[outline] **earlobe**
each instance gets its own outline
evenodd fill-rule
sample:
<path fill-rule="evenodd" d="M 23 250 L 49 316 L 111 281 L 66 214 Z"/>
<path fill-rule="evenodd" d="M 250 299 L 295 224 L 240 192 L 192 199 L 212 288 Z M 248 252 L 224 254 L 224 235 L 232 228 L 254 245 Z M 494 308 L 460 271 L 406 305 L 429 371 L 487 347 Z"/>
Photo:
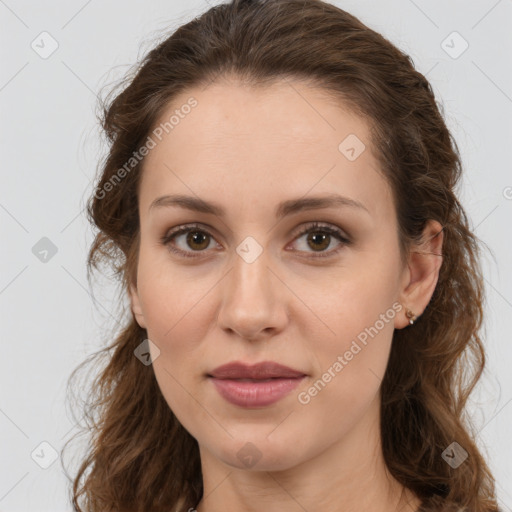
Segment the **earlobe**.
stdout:
<path fill-rule="evenodd" d="M 141 328 L 147 329 L 146 325 L 140 302 L 138 294 L 136 287 L 132 284 L 130 287 L 129 292 L 131 305 L 131 309 L 135 319 Z"/>
<path fill-rule="evenodd" d="M 436 287 L 442 262 L 442 249 L 444 233 L 443 228 L 440 223 L 434 220 L 429 220 L 424 229 L 421 244 L 411 249 L 408 261 L 408 270 L 401 295 L 401 302 L 404 308 L 402 313 L 395 323 L 395 328 L 402 328 L 410 325 L 411 318 L 416 317 L 413 322 L 417 321 L 428 305 Z"/>

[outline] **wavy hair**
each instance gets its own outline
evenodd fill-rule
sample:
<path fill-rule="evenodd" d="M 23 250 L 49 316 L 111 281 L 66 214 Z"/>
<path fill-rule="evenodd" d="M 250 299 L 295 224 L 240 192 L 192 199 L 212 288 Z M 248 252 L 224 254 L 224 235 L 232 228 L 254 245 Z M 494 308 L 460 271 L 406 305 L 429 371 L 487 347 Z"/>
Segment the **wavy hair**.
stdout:
<path fill-rule="evenodd" d="M 235 76 L 245 85 L 264 85 L 280 79 L 299 79 L 324 89 L 365 119 L 371 129 L 371 141 L 383 173 L 391 187 L 398 220 L 400 252 L 404 262 L 410 250 L 419 247 L 424 226 L 432 218 L 444 226 L 443 259 L 436 288 L 426 309 L 414 325 L 394 332 L 391 353 L 381 388 L 381 435 L 385 463 L 393 476 L 422 499 L 421 510 L 488 512 L 498 510 L 493 477 L 475 442 L 474 428 L 465 411 L 466 401 L 484 371 L 485 353 L 480 334 L 483 312 L 484 290 L 479 258 L 479 242 L 455 193 L 462 171 L 461 157 L 427 79 L 415 69 L 412 59 L 383 37 L 340 8 L 318 0 L 233 1 L 214 7 L 180 27 L 149 51 L 101 103 L 100 121 L 109 146 L 87 208 L 88 219 L 96 231 L 87 259 L 88 278 L 103 265 L 110 268 L 124 298 L 130 284 L 135 282 L 139 242 L 138 189 L 143 161 L 132 157 L 143 145 L 164 110 L 177 95 L 191 87 L 210 83 L 220 76 Z M 121 320 L 113 342 L 81 363 L 71 374 L 70 381 L 85 364 L 107 359 L 90 386 L 83 407 L 86 424 L 82 431 L 91 436 L 86 455 L 73 477 L 72 500 L 75 512 L 186 511 L 199 503 L 203 492 L 198 442 L 180 424 L 160 392 L 152 367 L 141 364 L 133 352 L 148 335 L 128 313 Z M 455 441 L 465 449 L 469 457 L 455 470 L 443 460 L 442 452 Z"/>

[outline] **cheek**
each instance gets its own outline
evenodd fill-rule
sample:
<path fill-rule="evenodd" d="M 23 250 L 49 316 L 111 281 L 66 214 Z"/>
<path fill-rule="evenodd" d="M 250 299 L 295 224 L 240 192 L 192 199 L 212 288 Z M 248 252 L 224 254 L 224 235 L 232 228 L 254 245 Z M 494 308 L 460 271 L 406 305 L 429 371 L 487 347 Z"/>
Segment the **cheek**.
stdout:
<path fill-rule="evenodd" d="M 301 389 L 300 402 L 303 406 L 303 420 L 315 424 L 320 423 L 325 426 L 329 425 L 323 433 L 326 439 L 334 439 L 349 432 L 367 412 L 378 397 L 379 390 L 387 365 L 391 344 L 393 329 L 391 322 L 378 321 L 361 328 L 361 319 L 349 318 L 345 321 L 338 324 L 339 330 L 336 342 L 320 345 L 315 349 L 319 372 Z"/>
<path fill-rule="evenodd" d="M 205 316 L 204 305 L 198 304 L 195 296 L 176 298 L 174 293 L 160 292 L 151 294 L 146 303 L 147 307 L 147 327 L 148 338 L 154 342 L 159 348 L 159 355 L 152 364 L 156 380 L 163 396 L 172 412 L 189 433 L 194 436 L 199 435 L 200 431 L 196 432 L 198 421 L 202 424 L 212 420 L 205 413 L 205 409 L 201 405 L 202 401 L 193 399 L 197 394 L 197 389 L 201 389 L 204 360 L 197 357 L 200 344 L 205 335 Z"/>
<path fill-rule="evenodd" d="M 361 311 L 342 313 L 337 314 L 337 320 L 332 322 L 336 335 L 330 336 L 331 342 L 326 338 L 320 340 L 314 349 L 315 355 L 319 362 L 320 372 L 320 377 L 323 381 L 328 382 L 330 387 L 338 387 L 341 394 L 348 395 L 354 393 L 353 397 L 361 396 L 362 391 L 368 386 L 372 387 L 382 379 L 387 365 L 393 336 L 395 311 L 390 304 L 386 307 L 378 305 L 373 305 L 366 301 L 361 304 L 365 309 Z"/>
<path fill-rule="evenodd" d="M 332 278 L 328 287 L 319 288 L 310 288 L 308 292 L 308 303 L 322 322 L 312 316 L 309 324 L 308 337 L 316 342 L 310 344 L 311 359 L 317 361 L 316 368 L 318 372 L 314 386 L 306 390 L 305 401 L 309 398 L 328 410 L 330 403 L 339 414 L 339 408 L 350 412 L 350 416 L 364 409 L 374 398 L 378 390 L 388 362 L 394 328 L 394 319 L 397 314 L 395 296 L 395 276 L 386 269 L 387 262 L 383 260 L 372 261 L 364 263 L 365 272 L 350 267 L 350 272 Z"/>
<path fill-rule="evenodd" d="M 393 266 L 391 261 L 373 257 L 369 258 L 362 254 L 351 262 L 347 262 L 345 267 L 332 272 L 326 279 L 321 274 L 320 279 L 307 276 L 294 284 L 294 292 L 300 297 L 306 297 L 305 303 L 310 307 L 310 312 L 306 315 L 310 339 L 318 339 L 320 332 L 322 335 L 321 342 L 315 345 L 320 350 L 340 352 L 350 348 L 351 341 L 357 338 L 363 343 L 367 339 L 378 338 L 384 344 L 391 339 L 396 307 L 397 278 L 391 270 Z"/>
<path fill-rule="evenodd" d="M 160 342 L 160 349 L 172 353 L 176 350 L 179 352 L 187 347 L 194 348 L 194 343 L 202 329 L 206 327 L 206 318 L 204 318 L 204 306 L 207 302 L 208 292 L 217 281 L 212 273 L 201 275 L 191 267 L 179 267 L 166 259 L 167 255 L 162 256 L 159 251 L 157 256 L 149 254 L 149 249 L 146 254 L 142 252 L 138 270 L 138 284 L 139 296 L 149 336 Z"/>
<path fill-rule="evenodd" d="M 165 399 L 180 421 L 183 416 L 190 415 L 191 404 L 190 395 L 204 368 L 200 366 L 206 362 L 197 359 L 197 350 L 201 342 L 205 338 L 211 314 L 207 294 L 217 280 L 207 276 L 194 279 L 191 268 L 178 270 L 169 263 L 151 257 L 141 252 L 138 273 L 138 292 L 147 328 L 147 336 L 159 349 L 158 357 L 153 361 L 153 369 L 160 388 Z"/>

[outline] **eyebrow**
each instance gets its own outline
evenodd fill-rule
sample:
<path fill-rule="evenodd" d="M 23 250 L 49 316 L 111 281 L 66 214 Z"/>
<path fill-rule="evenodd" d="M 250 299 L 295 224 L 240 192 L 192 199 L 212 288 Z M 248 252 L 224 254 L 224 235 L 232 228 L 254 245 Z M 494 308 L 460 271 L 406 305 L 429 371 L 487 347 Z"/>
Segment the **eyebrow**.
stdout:
<path fill-rule="evenodd" d="M 337 207 L 350 207 L 359 209 L 365 211 L 370 214 L 369 210 L 360 202 L 350 198 L 335 194 L 323 196 L 307 197 L 282 201 L 275 209 L 275 216 L 279 219 L 297 213 L 301 211 Z M 197 197 L 176 194 L 178 195 L 165 195 L 157 198 L 151 204 L 148 211 L 158 208 L 169 207 L 180 207 L 189 210 L 224 217 L 226 212 L 224 208 L 216 203 L 205 201 Z"/>

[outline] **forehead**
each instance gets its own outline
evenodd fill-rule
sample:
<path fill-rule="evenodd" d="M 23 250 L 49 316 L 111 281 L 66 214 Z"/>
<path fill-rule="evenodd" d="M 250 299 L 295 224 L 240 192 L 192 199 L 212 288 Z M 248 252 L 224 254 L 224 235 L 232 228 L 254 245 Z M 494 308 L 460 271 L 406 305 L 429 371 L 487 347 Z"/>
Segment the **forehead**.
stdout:
<path fill-rule="evenodd" d="M 188 146 L 214 144 L 229 150 L 237 151 L 236 141 L 244 144 L 244 149 L 252 142 L 260 145 L 263 141 L 267 144 L 299 143 L 308 142 L 309 144 L 302 147 L 302 152 L 312 151 L 317 152 L 323 142 L 323 149 L 337 148 L 336 141 L 349 129 L 363 139 L 368 139 L 368 128 L 364 120 L 350 111 L 347 104 L 323 89 L 298 80 L 282 79 L 267 85 L 251 86 L 243 84 L 237 81 L 224 79 L 205 88 L 201 87 L 191 88 L 177 96 L 162 113 L 156 125 L 162 125 L 187 105 L 192 97 L 198 104 L 188 114 L 181 116 L 179 123 L 172 128 L 173 141 L 168 141 L 178 147 L 184 144 Z M 195 137 L 190 138 L 192 130 Z"/>
<path fill-rule="evenodd" d="M 254 87 L 231 81 L 216 82 L 207 87 L 190 88 L 176 97 L 161 114 L 154 128 L 167 126 L 144 161 L 140 203 L 147 206 L 155 196 L 165 192 L 192 192 L 205 199 L 221 192 L 228 198 L 234 190 L 250 199 L 250 194 L 273 198 L 278 191 L 287 191 L 287 196 L 300 197 L 313 188 L 315 193 L 335 191 L 367 203 L 376 215 L 385 207 L 375 196 L 384 196 L 379 200 L 384 203 L 388 200 L 386 187 L 371 145 L 369 128 L 364 119 L 351 112 L 345 104 L 322 89 L 299 81 L 282 80 L 269 85 Z M 194 108 L 184 107 L 194 103 Z"/>

